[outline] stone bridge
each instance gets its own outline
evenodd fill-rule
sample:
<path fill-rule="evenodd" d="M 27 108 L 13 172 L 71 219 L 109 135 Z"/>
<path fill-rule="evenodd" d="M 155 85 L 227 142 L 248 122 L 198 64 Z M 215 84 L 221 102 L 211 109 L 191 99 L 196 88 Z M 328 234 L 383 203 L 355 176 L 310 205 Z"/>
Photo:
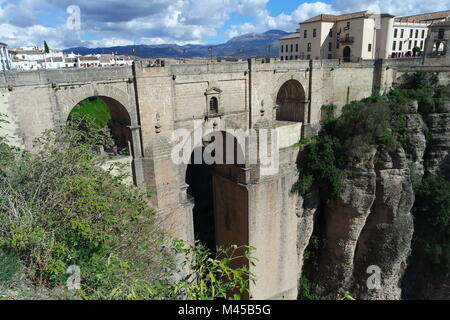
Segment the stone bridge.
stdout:
<path fill-rule="evenodd" d="M 370 96 L 374 88 L 385 92 L 403 72 L 424 68 L 421 59 L 365 61 L 354 63 L 342 63 L 338 60 L 294 61 L 253 60 L 243 62 L 170 65 L 165 68 L 145 68 L 137 63 L 132 67 L 89 69 L 47 70 L 31 72 L 7 72 L 0 74 L 0 113 L 6 114 L 10 123 L 1 130 L 13 137 L 12 143 L 29 149 L 33 149 L 33 139 L 44 131 L 66 121 L 72 109 L 87 98 L 102 97 L 109 107 L 117 130 L 115 137 L 131 151 L 134 182 L 155 192 L 152 203 L 164 219 L 166 228 L 175 235 L 192 243 L 195 238 L 210 246 L 247 245 L 255 247 L 256 266 L 251 268 L 258 278 L 256 284 L 250 284 L 253 299 L 295 299 L 302 258 L 298 253 L 297 244 L 301 232 L 298 228 L 302 218 L 302 199 L 291 190 L 298 177 L 296 162 L 300 149 L 294 145 L 303 137 L 309 137 L 317 133 L 321 117 L 321 105 L 333 104 L 341 107 L 351 101 Z M 194 136 L 199 129 L 221 132 L 232 129 L 256 129 L 258 144 L 260 129 L 271 129 L 278 134 L 279 170 L 272 174 L 262 174 L 262 163 L 200 164 L 196 165 L 185 163 L 176 166 L 170 154 L 177 143 L 171 137 L 178 128 Z M 200 136 L 200 141 L 184 144 L 188 159 L 196 149 L 203 150 L 211 141 Z M 237 142 L 237 149 L 248 153 L 256 152 L 246 140 L 242 143 Z M 428 70 L 443 71 L 441 67 L 429 67 Z"/>

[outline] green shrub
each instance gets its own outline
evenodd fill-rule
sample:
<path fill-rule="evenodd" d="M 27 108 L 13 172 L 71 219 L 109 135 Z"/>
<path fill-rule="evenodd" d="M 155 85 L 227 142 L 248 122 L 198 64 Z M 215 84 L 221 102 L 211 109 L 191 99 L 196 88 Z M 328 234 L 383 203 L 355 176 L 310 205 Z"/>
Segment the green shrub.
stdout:
<path fill-rule="evenodd" d="M 299 300 L 318 300 L 314 293 L 313 292 L 312 288 L 312 284 L 309 279 L 305 276 L 303 276 L 300 278 L 299 289 L 300 289 L 299 294 Z"/>
<path fill-rule="evenodd" d="M 16 273 L 16 262 L 23 266 L 28 282 L 36 287 L 52 290 L 65 287 L 70 274 L 66 273 L 70 266 L 77 266 L 80 270 L 81 287 L 77 292 L 82 299 L 194 299 L 239 298 L 248 292 L 249 282 L 255 279 L 249 271 L 249 265 L 253 264 L 249 248 L 233 248 L 220 250 L 221 255 L 213 259 L 201 245 L 187 248 L 180 242 L 174 242 L 160 227 L 162 222 L 149 205 L 149 193 L 136 187 L 123 184 L 124 175 L 112 176 L 113 166 L 105 170 L 104 159 L 97 157 L 92 150 L 106 138 L 93 126 L 87 125 L 80 130 L 80 126 L 76 123 L 47 132 L 35 142 L 35 153 L 16 153 L 5 143 L 0 146 L 8 152 L 13 161 L 5 161 L 0 170 L 0 253 L 6 252 L 11 255 L 0 257 L 0 281 L 6 281 Z M 239 268 L 233 268 L 238 259 L 245 259 L 249 263 Z M 175 282 L 184 272 L 187 276 Z"/>
<path fill-rule="evenodd" d="M 428 260 L 432 267 L 437 272 L 441 272 L 450 276 L 450 182 L 442 178 L 438 177 L 428 176 L 423 181 L 416 193 L 416 200 L 413 211 L 416 218 L 417 240 L 425 250 Z"/>
<path fill-rule="evenodd" d="M 337 108 L 335 105 L 331 104 L 329 105 L 324 105 L 321 107 L 322 115 L 322 121 L 327 121 L 331 119 L 335 118 L 335 115 Z"/>
<path fill-rule="evenodd" d="M 22 271 L 22 266 L 20 261 L 17 256 L 13 253 L 2 250 L 0 250 L 0 286 L 8 286 L 12 284 L 16 279 L 17 275 Z"/>

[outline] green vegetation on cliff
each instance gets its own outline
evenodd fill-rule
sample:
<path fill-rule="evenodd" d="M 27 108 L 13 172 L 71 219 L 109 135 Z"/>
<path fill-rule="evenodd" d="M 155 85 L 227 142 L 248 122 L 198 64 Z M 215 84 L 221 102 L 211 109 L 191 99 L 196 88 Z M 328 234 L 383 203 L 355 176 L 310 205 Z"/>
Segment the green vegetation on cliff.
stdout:
<path fill-rule="evenodd" d="M 427 176 L 423 181 L 416 192 L 416 200 L 413 212 L 416 218 L 416 240 L 419 246 L 422 250 L 433 272 L 450 276 L 450 182 L 440 177 Z"/>

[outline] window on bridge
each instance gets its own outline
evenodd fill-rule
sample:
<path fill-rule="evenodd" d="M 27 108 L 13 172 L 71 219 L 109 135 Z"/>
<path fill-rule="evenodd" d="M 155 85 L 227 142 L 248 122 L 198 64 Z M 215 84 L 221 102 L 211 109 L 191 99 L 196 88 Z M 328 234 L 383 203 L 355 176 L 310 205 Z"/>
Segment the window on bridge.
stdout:
<path fill-rule="evenodd" d="M 276 118 L 277 121 L 288 122 L 305 122 L 305 106 L 306 104 L 305 91 L 302 85 L 296 80 L 289 80 L 281 87 L 278 93 L 276 102 L 278 106 Z"/>
<path fill-rule="evenodd" d="M 210 100 L 210 114 L 215 114 L 219 113 L 219 109 L 218 100 L 216 97 L 212 97 Z"/>

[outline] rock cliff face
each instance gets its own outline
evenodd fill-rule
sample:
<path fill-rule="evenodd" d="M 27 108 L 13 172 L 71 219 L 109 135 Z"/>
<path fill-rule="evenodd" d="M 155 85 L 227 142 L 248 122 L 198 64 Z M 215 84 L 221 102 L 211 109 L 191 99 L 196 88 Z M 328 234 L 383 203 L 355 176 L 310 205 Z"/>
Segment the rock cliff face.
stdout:
<path fill-rule="evenodd" d="M 326 227 L 325 246 L 320 263 L 319 276 L 320 281 L 317 291 L 318 296 L 330 299 L 340 298 L 347 290 L 360 299 L 399 299 L 401 294 L 400 281 L 406 267 L 406 261 L 410 251 L 411 240 L 413 233 L 413 220 L 410 212 L 414 199 L 406 158 L 402 150 L 388 151 L 384 149 L 373 149 L 369 155 L 344 171 L 344 187 L 340 196 L 330 201 L 325 210 Z M 366 270 L 371 266 L 377 266 L 381 271 L 381 290 L 368 290 L 366 283 L 370 275 Z"/>
<path fill-rule="evenodd" d="M 422 147 L 419 143 L 417 155 L 423 155 L 417 158 L 417 162 L 424 162 L 422 175 L 442 176 L 450 181 L 450 100 L 442 105 L 433 107 L 422 114 L 410 115 L 417 118 L 423 118 L 422 122 L 426 124 L 421 130 L 421 125 L 415 126 L 415 134 L 411 136 L 411 145 L 420 137 L 427 135 L 426 148 L 425 152 L 422 154 Z M 413 254 L 409 260 L 408 269 L 403 282 L 404 290 L 403 298 L 408 299 L 450 299 L 450 277 L 430 271 L 430 267 L 425 254 L 423 240 L 419 232 L 415 234 L 413 245 Z M 423 225 L 420 232 L 432 232 L 432 230 L 423 230 Z"/>
<path fill-rule="evenodd" d="M 424 157 L 425 167 L 425 171 L 427 174 L 444 177 L 448 180 L 450 180 L 450 101 L 448 101 L 441 106 L 435 107 L 432 113 L 425 114 L 423 118 L 429 129 L 429 136 L 428 149 Z"/>
<path fill-rule="evenodd" d="M 409 105 L 409 112 L 407 115 L 407 125 L 410 148 L 408 151 L 408 157 L 410 161 L 414 166 L 416 173 L 422 176 L 424 175 L 424 157 L 427 145 L 426 139 L 426 135 L 429 131 L 422 117 L 418 112 L 418 105 L 417 100 Z"/>
<path fill-rule="evenodd" d="M 297 245 L 298 260 L 299 262 L 298 271 L 299 277 L 302 273 L 302 271 L 304 262 L 303 257 L 306 249 L 313 233 L 315 223 L 317 219 L 319 205 L 320 201 L 319 192 L 316 188 L 311 193 L 304 197 L 299 197 L 299 201 L 297 205 L 297 211 L 298 223 L 297 230 L 298 230 Z"/>
<path fill-rule="evenodd" d="M 343 188 L 340 196 L 329 201 L 323 211 L 326 227 L 322 236 L 324 243 L 319 261 L 319 268 L 315 280 L 315 294 L 320 299 L 340 299 L 346 291 L 358 299 L 400 299 L 404 298 L 423 299 L 450 299 L 450 280 L 444 276 L 436 275 L 428 271 L 426 263 L 421 258 L 421 248 L 413 248 L 414 224 L 412 213 L 415 197 L 412 182 L 413 178 L 428 175 L 435 175 L 450 178 L 450 101 L 421 115 L 417 101 L 408 105 L 407 124 L 409 139 L 409 146 L 406 151 L 402 148 L 390 149 L 385 146 L 374 147 L 362 158 L 348 166 L 343 172 Z M 318 213 L 318 193 L 313 193 L 300 201 L 298 213 L 299 221 L 298 254 L 302 257 L 313 230 L 315 219 Z M 372 265 L 380 271 L 380 289 L 369 289 L 366 282 L 372 274 L 367 271 Z"/>

